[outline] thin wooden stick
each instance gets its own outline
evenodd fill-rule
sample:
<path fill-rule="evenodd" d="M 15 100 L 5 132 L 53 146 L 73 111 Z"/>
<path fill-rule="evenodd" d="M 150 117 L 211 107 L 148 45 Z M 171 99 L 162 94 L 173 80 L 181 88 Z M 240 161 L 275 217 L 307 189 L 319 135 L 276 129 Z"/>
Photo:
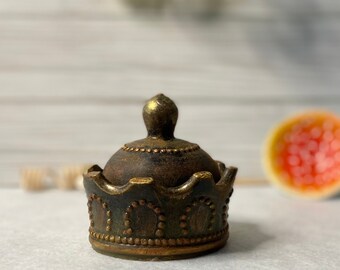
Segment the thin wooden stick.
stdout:
<path fill-rule="evenodd" d="M 236 179 L 235 184 L 235 185 L 240 186 L 265 186 L 270 185 L 270 182 L 266 180 L 262 179 L 244 179 L 240 178 L 242 179 Z"/>

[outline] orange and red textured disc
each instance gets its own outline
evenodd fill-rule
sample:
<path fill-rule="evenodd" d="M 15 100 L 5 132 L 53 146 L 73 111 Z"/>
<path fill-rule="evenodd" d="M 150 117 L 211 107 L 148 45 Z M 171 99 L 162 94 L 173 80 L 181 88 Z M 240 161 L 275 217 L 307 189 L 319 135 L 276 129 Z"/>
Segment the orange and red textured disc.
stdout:
<path fill-rule="evenodd" d="M 313 198 L 322 198 L 329 197 L 340 192 L 340 118 L 332 113 L 320 111 L 311 111 L 288 119 L 279 125 L 271 132 L 266 140 L 264 158 L 265 169 L 270 180 L 284 189 L 301 196 Z"/>

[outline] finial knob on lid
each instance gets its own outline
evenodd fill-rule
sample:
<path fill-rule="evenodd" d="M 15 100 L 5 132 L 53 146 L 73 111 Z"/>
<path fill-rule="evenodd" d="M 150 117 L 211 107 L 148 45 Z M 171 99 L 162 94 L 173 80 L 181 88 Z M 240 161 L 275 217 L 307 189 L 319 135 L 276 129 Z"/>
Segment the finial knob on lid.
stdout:
<path fill-rule="evenodd" d="M 165 140 L 174 139 L 174 131 L 178 116 L 178 109 L 175 103 L 169 98 L 162 94 L 158 94 L 149 100 L 146 104 L 143 109 L 143 116 L 144 120 L 148 133 L 148 137 L 156 138 L 160 138 Z"/>
<path fill-rule="evenodd" d="M 147 101 L 143 109 L 143 116 L 148 134 L 146 138 L 127 143 L 110 158 L 103 171 L 103 174 L 108 181 L 115 185 L 126 185 L 132 178 L 139 177 L 151 177 L 159 184 L 166 187 L 174 187 L 185 183 L 194 173 L 202 171 L 207 171 L 211 173 L 215 181 L 219 180 L 221 176 L 216 162 L 203 150 L 197 144 L 182 140 L 174 137 L 174 131 L 178 116 L 178 109 L 175 103 L 169 98 L 162 94 L 158 94 Z"/>

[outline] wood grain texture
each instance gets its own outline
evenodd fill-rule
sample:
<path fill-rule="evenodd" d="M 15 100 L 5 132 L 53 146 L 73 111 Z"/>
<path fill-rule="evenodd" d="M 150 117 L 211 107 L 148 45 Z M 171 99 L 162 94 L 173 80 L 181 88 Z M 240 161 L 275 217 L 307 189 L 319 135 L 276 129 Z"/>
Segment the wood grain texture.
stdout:
<path fill-rule="evenodd" d="M 24 166 L 57 166 L 70 163 L 93 162 L 103 165 L 112 153 L 125 142 L 145 136 L 141 113 L 144 100 L 162 91 L 179 103 L 180 117 L 176 135 L 198 143 L 215 158 L 240 167 L 240 178 L 264 178 L 261 167 L 261 150 L 264 139 L 268 131 L 276 122 L 293 113 L 314 108 L 328 109 L 340 114 L 340 78 L 338 74 L 340 66 L 340 21 L 339 17 L 340 5 L 335 1 L 244 1 L 225 1 L 217 18 L 206 20 L 184 15 L 172 8 L 161 16 L 141 14 L 133 11 L 121 1 L 110 0 L 0 1 L 0 186 L 15 186 L 18 182 L 20 168 Z"/>

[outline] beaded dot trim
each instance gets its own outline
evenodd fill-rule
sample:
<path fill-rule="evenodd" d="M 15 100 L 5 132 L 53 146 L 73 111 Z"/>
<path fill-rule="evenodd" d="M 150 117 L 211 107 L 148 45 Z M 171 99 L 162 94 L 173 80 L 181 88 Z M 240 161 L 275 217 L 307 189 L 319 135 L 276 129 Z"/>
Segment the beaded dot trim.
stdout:
<path fill-rule="evenodd" d="M 106 218 L 107 216 L 106 225 L 107 225 L 105 229 L 107 232 L 111 231 L 112 220 L 111 215 L 111 210 L 109 210 L 108 205 L 106 202 L 104 202 L 102 198 L 95 194 L 91 194 L 88 199 L 88 210 L 90 222 L 90 229 L 94 229 L 94 221 L 92 209 L 92 205 L 94 201 L 96 201 L 101 204 L 102 207 L 105 211 L 106 209 Z"/>
<path fill-rule="evenodd" d="M 146 207 L 152 210 L 156 215 L 158 220 L 157 224 L 157 228 L 155 231 L 155 236 L 158 237 L 163 237 L 164 233 L 165 224 L 166 218 L 164 214 L 162 212 L 160 207 L 156 205 L 151 202 L 146 201 L 145 199 L 142 199 L 138 201 L 133 201 L 127 208 L 125 213 L 124 214 L 124 224 L 126 228 L 123 232 L 124 235 L 130 235 L 134 232 L 133 231 L 131 227 L 131 215 L 132 211 L 138 207 Z"/>
<path fill-rule="evenodd" d="M 222 218 L 223 226 L 226 226 L 227 224 L 228 212 L 227 214 L 228 210 L 228 206 L 227 204 L 223 206 L 222 213 Z"/>
<path fill-rule="evenodd" d="M 176 148 L 171 149 L 169 148 L 149 148 L 133 147 L 129 147 L 126 145 L 124 145 L 124 146 L 120 148 L 125 151 L 132 152 L 136 152 L 155 153 L 172 153 L 170 154 L 181 153 L 192 152 L 200 149 L 199 145 L 195 144 L 195 145 L 189 147 L 181 148 L 176 149 Z"/>
<path fill-rule="evenodd" d="M 230 198 L 231 197 L 233 193 L 233 189 L 232 188 L 229 194 L 228 193 L 228 198 L 226 200 L 224 205 L 222 209 L 222 218 L 223 226 L 226 226 L 227 224 L 228 213 Z"/>
<path fill-rule="evenodd" d="M 200 236 L 191 238 L 172 238 L 168 239 L 164 238 L 153 239 L 151 238 L 125 237 L 120 236 L 101 233 L 98 233 L 90 229 L 90 237 L 94 239 L 105 241 L 118 244 L 122 244 L 142 246 L 181 246 L 197 244 L 201 244 L 209 242 L 218 240 L 228 232 L 228 227 L 226 227 L 220 231 L 213 234 Z"/>
<path fill-rule="evenodd" d="M 206 206 L 210 208 L 211 216 L 209 221 L 208 230 L 211 231 L 213 227 L 213 225 L 215 221 L 216 211 L 216 207 L 209 197 L 205 197 L 203 196 L 198 199 L 194 200 L 191 204 L 185 208 L 185 212 L 180 218 L 180 226 L 182 230 L 182 235 L 187 235 L 189 232 L 188 215 L 192 210 L 192 208 L 200 204 Z"/>

